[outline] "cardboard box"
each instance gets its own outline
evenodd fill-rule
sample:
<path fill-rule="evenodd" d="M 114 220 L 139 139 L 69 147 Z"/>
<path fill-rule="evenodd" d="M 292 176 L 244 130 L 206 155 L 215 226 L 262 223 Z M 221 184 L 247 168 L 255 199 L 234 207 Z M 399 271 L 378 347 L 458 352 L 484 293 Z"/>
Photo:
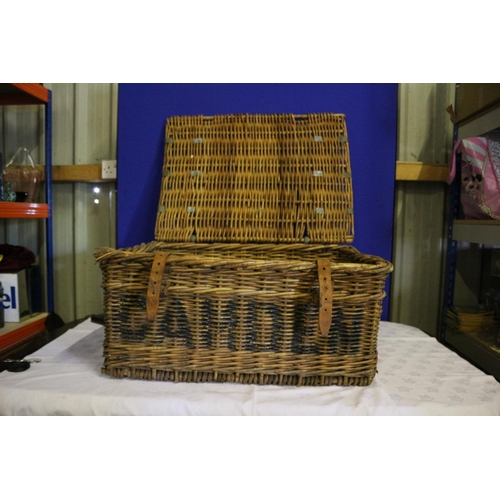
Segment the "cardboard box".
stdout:
<path fill-rule="evenodd" d="M 463 83 L 458 86 L 456 98 L 456 122 L 460 123 L 472 120 L 472 119 L 491 108 L 500 107 L 500 83 Z"/>
<path fill-rule="evenodd" d="M 20 322 L 25 318 L 36 312 L 40 312 L 41 309 L 40 290 L 41 292 L 39 267 L 35 266 L 15 273 L 0 273 L 0 280 L 3 290 L 3 296 L 0 305 L 4 311 L 4 322 Z"/>

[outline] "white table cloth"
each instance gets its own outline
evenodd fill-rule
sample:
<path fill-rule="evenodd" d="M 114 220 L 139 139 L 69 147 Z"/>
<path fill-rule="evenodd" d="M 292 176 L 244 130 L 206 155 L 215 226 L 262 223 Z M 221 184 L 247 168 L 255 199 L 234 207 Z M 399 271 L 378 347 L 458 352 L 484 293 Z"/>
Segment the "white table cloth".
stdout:
<path fill-rule="evenodd" d="M 87 320 L 30 356 L 42 359 L 40 363 L 34 364 L 27 371 L 16 373 L 0 372 L 0 415 L 225 415 L 464 415 L 500 415 L 500 384 L 492 377 L 485 374 L 417 328 L 381 321 L 378 347 L 379 353 L 378 372 L 370 387 L 289 387 L 207 383 L 201 384 L 118 379 L 101 374 L 104 328 Z"/>

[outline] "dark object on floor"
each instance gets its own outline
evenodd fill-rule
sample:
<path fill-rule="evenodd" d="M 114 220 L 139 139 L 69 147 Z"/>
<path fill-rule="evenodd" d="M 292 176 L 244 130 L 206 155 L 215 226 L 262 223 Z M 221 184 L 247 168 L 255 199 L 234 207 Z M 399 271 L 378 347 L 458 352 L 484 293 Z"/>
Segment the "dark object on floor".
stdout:
<path fill-rule="evenodd" d="M 65 323 L 59 315 L 54 312 L 50 312 L 46 320 L 46 329 L 49 331 L 55 330 L 64 326 L 66 324 Z"/>
<path fill-rule="evenodd" d="M 21 372 L 26 370 L 30 368 L 30 364 L 28 361 L 20 360 L 4 360 L 0 362 L 0 371 L 6 370 L 10 372 Z"/>
<path fill-rule="evenodd" d="M 91 320 L 92 322 L 97 324 L 104 325 L 104 314 L 95 314 L 91 316 Z"/>

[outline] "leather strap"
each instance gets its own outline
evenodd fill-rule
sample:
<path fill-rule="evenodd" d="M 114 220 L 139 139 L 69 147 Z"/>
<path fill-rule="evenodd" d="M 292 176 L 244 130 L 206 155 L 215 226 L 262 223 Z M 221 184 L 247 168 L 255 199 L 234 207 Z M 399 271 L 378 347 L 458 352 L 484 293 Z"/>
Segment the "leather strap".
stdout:
<path fill-rule="evenodd" d="M 322 335 L 328 335 L 332 321 L 332 313 L 333 309 L 332 302 L 333 289 L 331 275 L 331 265 L 329 259 L 319 258 L 317 260 L 320 297 L 319 312 L 319 328 Z"/>
<path fill-rule="evenodd" d="M 162 279 L 164 272 L 168 254 L 164 252 L 157 252 L 155 255 L 151 271 L 147 293 L 146 309 L 147 313 L 147 319 L 151 320 L 155 319 L 158 310 L 160 297 Z"/>

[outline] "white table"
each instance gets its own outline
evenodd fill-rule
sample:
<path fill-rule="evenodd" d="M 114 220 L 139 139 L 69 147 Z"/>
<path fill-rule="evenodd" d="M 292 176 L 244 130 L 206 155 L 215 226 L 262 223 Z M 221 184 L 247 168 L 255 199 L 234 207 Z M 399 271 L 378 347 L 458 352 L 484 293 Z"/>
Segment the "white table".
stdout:
<path fill-rule="evenodd" d="M 370 387 L 290 387 L 208 383 L 194 384 L 111 378 L 101 373 L 104 328 L 86 320 L 30 356 L 40 358 L 42 362 L 32 365 L 27 371 L 16 373 L 0 372 L 0 415 L 289 415 L 500 415 L 500 384 L 492 377 L 485 374 L 423 332 L 413 327 L 381 321 L 379 336 L 379 353 L 378 372 Z"/>

